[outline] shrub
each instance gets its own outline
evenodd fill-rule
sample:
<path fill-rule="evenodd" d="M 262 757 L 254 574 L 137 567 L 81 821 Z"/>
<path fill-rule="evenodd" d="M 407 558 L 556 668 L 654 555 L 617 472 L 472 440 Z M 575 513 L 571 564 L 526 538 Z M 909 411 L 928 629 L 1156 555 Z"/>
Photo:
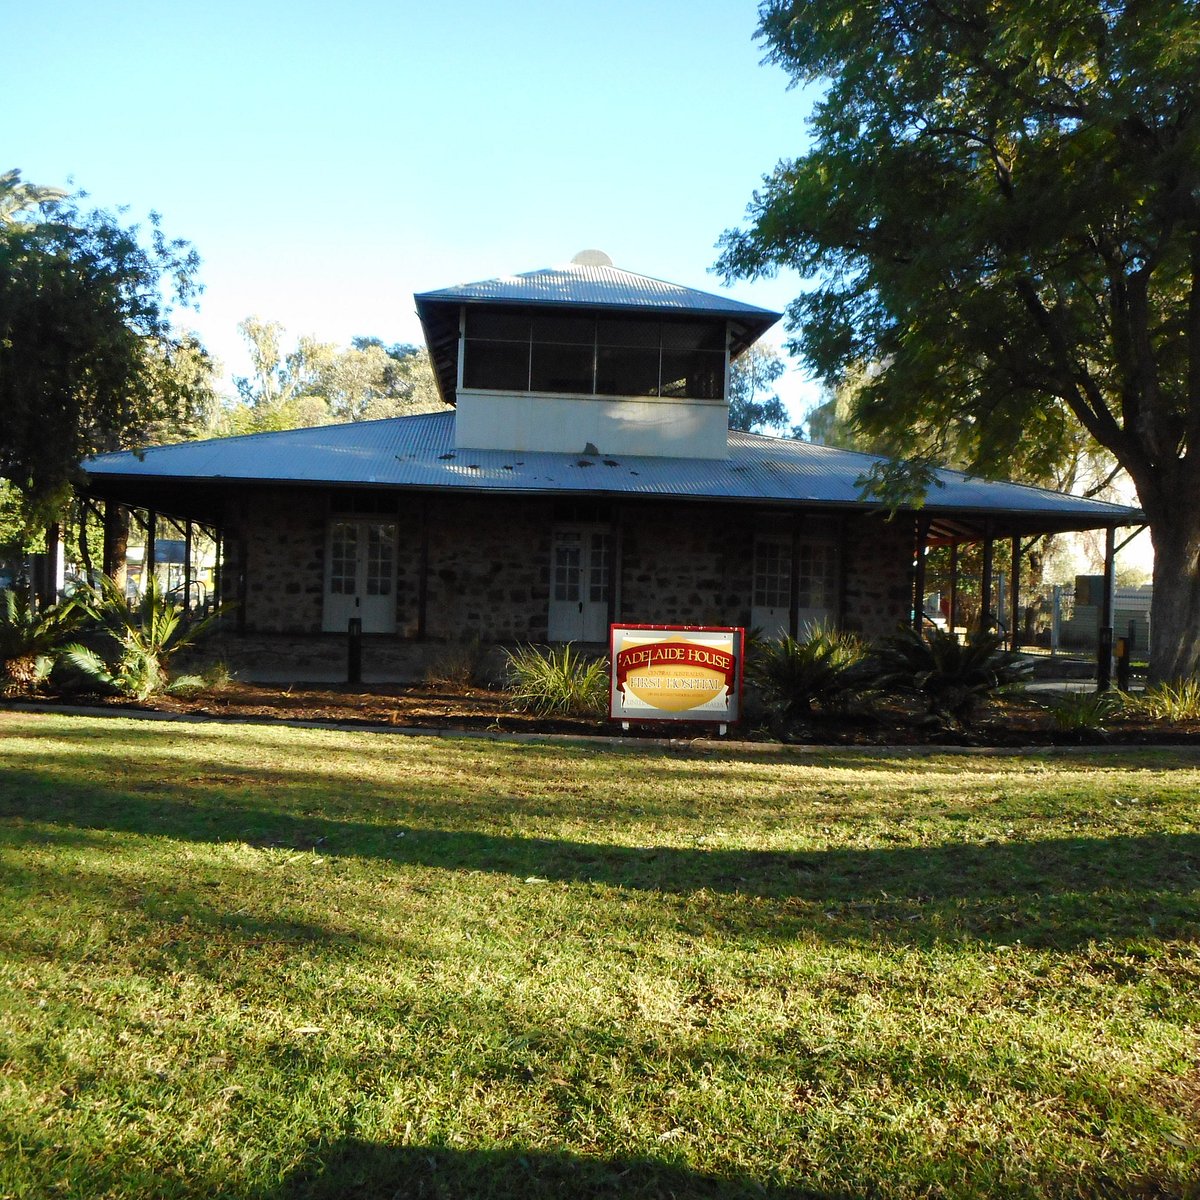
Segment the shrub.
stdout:
<path fill-rule="evenodd" d="M 1016 653 L 1003 650 L 998 635 L 991 633 L 975 633 L 962 643 L 954 634 L 933 627 L 921 633 L 907 628 L 884 642 L 879 652 L 881 671 L 879 684 L 902 693 L 914 694 L 922 700 L 929 715 L 944 724 L 957 728 L 968 724 L 982 702 L 1012 689 L 1027 680 L 1033 665 Z"/>
<path fill-rule="evenodd" d="M 827 708 L 840 706 L 868 691 L 870 680 L 867 646 L 855 635 L 814 625 L 799 640 L 789 636 L 757 642 L 748 658 L 747 679 L 760 693 L 767 712 L 778 722 L 787 722 L 809 714 L 815 703 Z"/>
<path fill-rule="evenodd" d="M 570 643 L 560 648 L 543 650 L 533 646 L 523 647 L 507 654 L 507 667 L 513 704 L 517 709 L 545 716 L 558 715 L 600 716 L 607 710 L 609 695 L 609 665 L 606 657 L 590 658 L 574 650 Z"/>
<path fill-rule="evenodd" d="M 1111 720 L 1123 711 L 1125 700 L 1120 692 L 1075 691 L 1070 692 L 1046 706 L 1055 730 L 1065 734 L 1103 737 Z"/>
<path fill-rule="evenodd" d="M 152 578 L 142 598 L 133 605 L 111 579 L 104 577 L 99 591 L 80 601 L 95 627 L 97 645 L 74 644 L 64 649 L 62 657 L 88 684 L 141 700 L 167 687 L 169 678 L 167 663 L 172 656 L 207 633 L 221 614 L 215 613 L 188 628 L 183 625 L 183 608 L 169 599 Z"/>
<path fill-rule="evenodd" d="M 466 640 L 448 645 L 440 649 L 430 661 L 424 672 L 424 682 L 432 686 L 442 686 L 452 688 L 466 688 L 483 680 L 485 651 L 478 637 L 473 637 Z"/>
<path fill-rule="evenodd" d="M 53 659 L 77 633 L 85 618 L 85 612 L 76 599 L 72 598 L 39 610 L 22 591 L 4 590 L 0 603 L 0 688 L 6 692 L 26 690 L 35 686 L 47 677 Z"/>
<path fill-rule="evenodd" d="M 228 687 L 236 680 L 237 672 L 223 659 L 211 663 L 201 671 L 201 678 L 207 690 L 218 691 Z"/>
<path fill-rule="evenodd" d="M 163 689 L 169 695 L 186 699 L 191 699 L 207 693 L 220 691 L 229 686 L 235 677 L 233 670 L 223 661 L 219 661 L 206 667 L 197 673 L 180 674 L 170 679 Z"/>
<path fill-rule="evenodd" d="M 1168 683 L 1159 683 L 1149 688 L 1131 703 L 1136 709 L 1156 719 L 1172 721 L 1189 721 L 1200 720 L 1200 680 L 1190 678 Z"/>

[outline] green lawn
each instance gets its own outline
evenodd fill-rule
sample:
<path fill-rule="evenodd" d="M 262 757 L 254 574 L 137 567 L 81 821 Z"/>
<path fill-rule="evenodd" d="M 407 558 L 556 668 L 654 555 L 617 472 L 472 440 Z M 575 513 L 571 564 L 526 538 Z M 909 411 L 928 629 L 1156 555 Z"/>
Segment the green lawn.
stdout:
<path fill-rule="evenodd" d="M 1200 1196 L 1200 757 L 1152 752 L 1028 758 L 733 755 L 510 744 L 291 729 L 40 717 L 0 713 L 0 1197 L 193 1197 L 806 1196 Z"/>

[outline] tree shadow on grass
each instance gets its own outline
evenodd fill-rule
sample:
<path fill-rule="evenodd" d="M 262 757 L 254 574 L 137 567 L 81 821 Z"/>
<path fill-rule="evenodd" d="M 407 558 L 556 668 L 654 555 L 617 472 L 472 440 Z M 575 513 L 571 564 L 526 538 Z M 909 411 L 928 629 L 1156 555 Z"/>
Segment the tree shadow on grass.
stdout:
<path fill-rule="evenodd" d="M 164 783 L 154 793 L 82 780 L 73 788 L 69 774 L 14 770 L 5 773 L 0 802 L 0 836 L 12 845 L 34 845 L 65 829 L 100 830 L 208 844 L 242 843 L 384 862 L 396 868 L 464 872 L 610 888 L 682 900 L 680 917 L 688 924 L 702 924 L 764 939 L 813 934 L 827 940 L 891 940 L 903 945 L 969 938 L 1067 948 L 1103 939 L 1121 942 L 1194 935 L 1200 930 L 1200 833 L 1166 832 L 908 846 L 781 851 L 665 846 L 640 847 L 457 829 L 391 825 L 319 815 L 321 790 L 313 787 L 311 813 L 303 812 L 305 796 L 291 790 L 286 811 L 230 803 L 220 788 Z M 724 898 L 764 901 L 749 908 Z"/>
<path fill-rule="evenodd" d="M 854 1200 L 898 1194 L 941 1194 L 943 1188 L 931 1180 L 856 1180 L 852 1190 L 811 1188 L 801 1184 L 780 1183 L 740 1174 L 720 1174 L 698 1171 L 674 1162 L 644 1157 L 592 1157 L 569 1153 L 519 1149 L 462 1150 L 433 1146 L 394 1146 L 348 1138 L 313 1151 L 310 1160 L 291 1174 L 278 1188 L 251 1192 L 244 1200 L 606 1200 Z M 972 1182 L 970 1164 L 962 1163 L 960 1173 L 933 1171 L 955 1181 L 954 1191 L 983 1197 L 1026 1198 L 1051 1195 L 1063 1200 L 1090 1200 L 1102 1196 L 1132 1200 L 1163 1200 L 1194 1195 L 1185 1180 L 1160 1176 L 1118 1181 L 1093 1170 L 1064 1172 L 1061 1178 L 1013 1180 L 991 1163 Z"/>
<path fill-rule="evenodd" d="M 432 1146 L 391 1146 L 351 1139 L 315 1151 L 310 1162 L 299 1168 L 276 1190 L 253 1194 L 253 1200 L 434 1200 L 602 1200 L 686 1200 L 738 1200 L 751 1197 L 764 1200 L 852 1200 L 849 1192 L 828 1192 L 788 1186 L 773 1186 L 747 1176 L 708 1174 L 666 1161 L 633 1157 L 593 1158 L 570 1153 L 515 1149 L 461 1150 Z"/>

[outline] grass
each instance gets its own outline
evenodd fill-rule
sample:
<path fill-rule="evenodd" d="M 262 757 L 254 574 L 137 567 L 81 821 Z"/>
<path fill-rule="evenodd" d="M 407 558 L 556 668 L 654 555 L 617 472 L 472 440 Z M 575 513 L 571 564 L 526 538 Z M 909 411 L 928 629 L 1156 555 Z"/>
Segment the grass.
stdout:
<path fill-rule="evenodd" d="M 421 739 L 273 727 L 193 725 L 2 714 L 0 738 L 0 1196 L 293 1198 L 402 1196 L 1135 1197 L 1200 1195 L 1200 758 L 1161 752 L 1018 758 L 892 758 L 833 752 L 794 758 Z"/>

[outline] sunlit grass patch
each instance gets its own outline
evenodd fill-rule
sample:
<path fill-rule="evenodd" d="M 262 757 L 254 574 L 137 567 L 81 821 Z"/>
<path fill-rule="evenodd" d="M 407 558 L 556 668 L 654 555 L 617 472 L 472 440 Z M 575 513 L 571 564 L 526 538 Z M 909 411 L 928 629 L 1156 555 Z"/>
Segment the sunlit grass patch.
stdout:
<path fill-rule="evenodd" d="M 1187 1195 L 1200 1179 L 1200 936 L 1200 771 L 1188 755 L 1142 753 L 1062 758 L 891 758 L 839 753 L 791 759 L 421 739 L 263 727 L 196 726 L 0 716 L 0 1196 L 685 1195 Z"/>

